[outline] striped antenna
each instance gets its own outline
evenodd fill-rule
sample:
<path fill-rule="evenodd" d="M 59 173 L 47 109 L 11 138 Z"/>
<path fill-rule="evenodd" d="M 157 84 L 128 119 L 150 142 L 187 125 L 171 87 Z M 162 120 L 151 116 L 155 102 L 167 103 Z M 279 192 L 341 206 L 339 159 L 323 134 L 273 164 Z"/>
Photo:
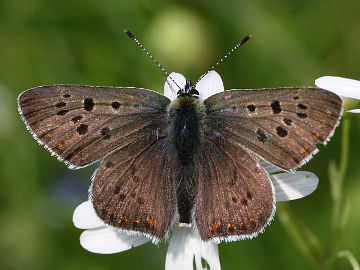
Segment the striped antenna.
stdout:
<path fill-rule="evenodd" d="M 249 35 L 244 38 L 234 47 L 222 58 L 205 73 L 201 76 L 195 84 L 195 85 L 206 75 L 212 70 L 219 66 L 224 60 L 228 57 L 236 50 L 241 46 L 247 42 L 252 36 L 253 35 Z"/>
<path fill-rule="evenodd" d="M 124 32 L 129 36 L 131 40 L 135 43 L 145 52 L 147 56 L 149 56 L 158 67 L 168 76 L 179 89 L 180 91 L 181 89 L 177 83 L 174 80 L 168 73 L 161 65 L 146 49 L 139 41 L 129 30 L 125 29 Z M 169 85 L 171 87 L 167 80 L 166 81 Z"/>

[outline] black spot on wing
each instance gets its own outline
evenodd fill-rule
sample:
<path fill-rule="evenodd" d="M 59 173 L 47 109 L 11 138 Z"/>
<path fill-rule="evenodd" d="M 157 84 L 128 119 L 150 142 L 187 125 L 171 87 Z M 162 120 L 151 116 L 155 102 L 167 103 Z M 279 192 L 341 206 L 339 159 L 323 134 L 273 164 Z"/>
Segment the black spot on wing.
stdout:
<path fill-rule="evenodd" d="M 112 108 L 117 110 L 118 109 L 120 108 L 120 103 L 116 101 L 112 102 Z"/>
<path fill-rule="evenodd" d="M 283 119 L 284 123 L 288 126 L 291 126 L 292 124 L 292 120 L 287 118 L 285 118 Z"/>
<path fill-rule="evenodd" d="M 88 126 L 85 124 L 81 124 L 80 127 L 79 125 L 77 129 L 76 129 L 79 135 L 83 135 L 87 133 L 88 131 Z"/>
<path fill-rule="evenodd" d="M 282 126 L 278 126 L 276 129 L 277 135 L 281 137 L 284 137 L 288 135 L 288 131 L 284 128 Z"/>
<path fill-rule="evenodd" d="M 250 112 L 254 112 L 256 108 L 255 105 L 251 104 L 247 106 L 247 108 L 249 111 Z"/>
<path fill-rule="evenodd" d="M 73 123 L 75 123 L 81 120 L 83 117 L 82 115 L 80 115 L 73 117 L 71 120 Z"/>
<path fill-rule="evenodd" d="M 108 127 L 104 127 L 101 131 L 102 139 L 106 140 L 110 138 L 111 137 L 110 133 L 110 129 Z"/>
<path fill-rule="evenodd" d="M 57 112 L 57 115 L 62 116 L 69 112 L 69 110 L 61 110 Z"/>
<path fill-rule="evenodd" d="M 92 111 L 94 106 L 94 102 L 92 98 L 86 98 L 84 101 L 84 110 L 89 112 Z"/>
<path fill-rule="evenodd" d="M 247 199 L 243 198 L 245 199 L 242 199 L 242 205 L 246 206 L 248 203 Z"/>
<path fill-rule="evenodd" d="M 263 130 L 259 129 L 257 129 L 256 133 L 258 136 L 258 140 L 261 142 L 265 143 L 268 139 L 268 138 L 264 132 Z"/>
<path fill-rule="evenodd" d="M 280 103 L 278 100 L 275 100 L 275 101 L 271 103 L 271 107 L 274 114 L 279 114 L 282 110 Z"/>
<path fill-rule="evenodd" d="M 55 106 L 58 108 L 65 107 L 66 105 L 66 103 L 64 102 L 58 102 Z"/>
<path fill-rule="evenodd" d="M 305 113 L 297 113 L 297 115 L 298 117 L 303 119 L 306 118 L 307 118 L 307 114 Z"/>
<path fill-rule="evenodd" d="M 308 109 L 307 108 L 307 106 L 301 103 L 297 105 L 298 108 L 304 110 Z"/>

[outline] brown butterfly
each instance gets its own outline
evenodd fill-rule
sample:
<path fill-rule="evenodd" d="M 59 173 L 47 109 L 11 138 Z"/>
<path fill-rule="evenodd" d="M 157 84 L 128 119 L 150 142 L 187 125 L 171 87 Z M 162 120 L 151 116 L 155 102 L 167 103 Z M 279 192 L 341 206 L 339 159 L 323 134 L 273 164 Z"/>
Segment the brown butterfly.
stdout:
<path fill-rule="evenodd" d="M 129 87 L 101 87 L 74 85 L 62 85 L 40 86 L 23 92 L 18 98 L 19 110 L 28 129 L 39 143 L 44 145 L 54 155 L 73 169 L 81 168 L 99 160 L 101 164 L 94 176 L 90 196 L 96 214 L 105 223 L 121 231 L 144 234 L 157 242 L 167 234 L 173 223 L 193 224 L 203 240 L 230 241 L 254 237 L 271 221 L 275 211 L 275 198 L 274 189 L 268 174 L 260 164 L 257 156 L 285 170 L 291 170 L 304 164 L 317 150 L 316 143 L 326 143 L 338 125 L 342 110 L 342 99 L 329 91 L 310 87 L 300 87 L 244 90 L 234 89 L 220 92 L 214 87 L 214 95 L 204 96 L 201 90 L 204 86 L 203 75 L 195 85 L 174 73 L 166 79 L 172 99 L 151 90 Z M 205 77 L 218 76 L 216 72 L 210 71 Z M 129 32 L 126 33 L 137 43 L 137 39 Z M 246 42 L 247 36 L 236 48 Z"/>

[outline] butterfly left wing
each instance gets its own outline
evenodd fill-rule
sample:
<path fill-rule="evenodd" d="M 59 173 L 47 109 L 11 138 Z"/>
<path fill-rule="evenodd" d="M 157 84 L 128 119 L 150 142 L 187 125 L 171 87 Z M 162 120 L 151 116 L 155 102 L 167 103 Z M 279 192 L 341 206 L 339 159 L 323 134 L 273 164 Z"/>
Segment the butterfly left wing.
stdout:
<path fill-rule="evenodd" d="M 195 201 L 193 213 L 197 227 L 203 241 L 212 240 L 217 242 L 224 241 L 233 241 L 255 237 L 260 232 L 269 224 L 275 212 L 275 196 L 273 187 L 267 173 L 261 166 L 258 161 L 248 149 L 230 141 L 225 138 L 213 133 L 210 133 L 204 137 L 201 154 L 197 158 L 195 162 L 198 172 L 199 184 Z"/>
<path fill-rule="evenodd" d="M 157 242 L 166 235 L 169 229 L 175 213 L 172 178 L 172 167 L 171 156 L 169 152 L 169 144 L 167 138 L 163 136 L 161 137 L 153 134 L 136 141 L 129 144 L 115 151 L 105 158 L 96 172 L 93 181 L 90 193 L 95 212 L 105 223 L 119 230 L 123 230 L 133 233 L 135 232 L 145 234 L 151 237 L 153 242 Z"/>
<path fill-rule="evenodd" d="M 166 109 L 171 100 L 162 95 L 150 90 L 126 87 L 102 87 L 75 85 L 51 85 L 37 87 L 24 92 L 18 97 L 19 110 L 27 127 L 40 144 L 44 145 L 53 154 L 72 168 L 77 168 L 85 166 L 105 156 L 120 147 L 152 133 L 164 133 L 166 128 Z"/>
<path fill-rule="evenodd" d="M 305 163 L 312 154 L 316 153 L 318 143 L 324 144 L 330 138 L 339 122 L 342 111 L 342 101 L 339 96 L 323 89 L 306 87 L 286 88 L 243 90 L 229 90 L 213 95 L 204 101 L 206 111 L 205 126 L 214 132 L 248 148 L 265 160 L 287 170 L 297 167 Z"/>

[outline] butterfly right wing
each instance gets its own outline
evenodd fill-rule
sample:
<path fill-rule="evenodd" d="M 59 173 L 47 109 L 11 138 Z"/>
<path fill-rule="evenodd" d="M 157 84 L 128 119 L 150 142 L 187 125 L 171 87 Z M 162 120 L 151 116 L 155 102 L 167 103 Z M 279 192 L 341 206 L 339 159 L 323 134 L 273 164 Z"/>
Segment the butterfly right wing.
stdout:
<path fill-rule="evenodd" d="M 229 90 L 213 95 L 204 101 L 207 114 L 205 120 L 205 126 L 215 134 L 220 134 L 225 137 L 248 148 L 265 160 L 287 170 L 301 166 L 317 151 L 317 144 L 324 144 L 330 138 L 339 122 L 342 111 L 342 101 L 339 96 L 323 89 L 307 87 L 294 87 L 290 88 L 259 89 L 247 90 Z"/>
<path fill-rule="evenodd" d="M 143 138 L 135 142 L 132 142 L 108 155 L 101 164 L 94 177 L 91 189 L 91 198 L 96 214 L 107 224 L 117 229 L 145 234 L 152 238 L 153 242 L 157 242 L 166 235 L 173 220 L 175 211 L 174 192 L 172 181 L 173 174 L 172 157 L 169 152 L 169 143 L 167 137 L 160 137 L 154 134 Z"/>
<path fill-rule="evenodd" d="M 71 168 L 77 168 L 85 166 L 103 157 L 128 143 L 133 142 L 144 136 L 152 134 L 164 134 L 166 127 L 166 108 L 171 100 L 156 92 L 144 89 L 120 87 L 101 87 L 74 85 L 52 85 L 37 87 L 24 92 L 18 97 L 19 111 L 27 127 L 40 144 L 44 144 L 48 150 Z"/>

